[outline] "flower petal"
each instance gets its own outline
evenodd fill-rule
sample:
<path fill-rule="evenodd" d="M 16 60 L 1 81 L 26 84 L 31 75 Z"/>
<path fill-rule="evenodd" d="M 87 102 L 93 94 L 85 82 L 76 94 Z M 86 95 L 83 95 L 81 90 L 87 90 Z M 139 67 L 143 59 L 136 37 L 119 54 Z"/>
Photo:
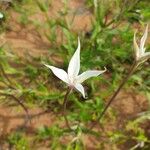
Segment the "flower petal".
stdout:
<path fill-rule="evenodd" d="M 0 11 L 0 18 L 1 20 L 4 16 Z"/>
<path fill-rule="evenodd" d="M 137 44 L 136 39 L 136 31 L 134 34 L 134 38 L 133 42 L 134 46 L 135 57 L 136 61 L 140 56 L 140 50 Z"/>
<path fill-rule="evenodd" d="M 60 79 L 66 83 L 69 83 L 68 78 L 68 76 L 66 72 L 62 69 L 56 68 L 56 67 L 44 64 L 46 67 L 50 68 L 55 75 Z"/>
<path fill-rule="evenodd" d="M 77 82 L 80 83 L 81 83 L 87 79 L 91 77 L 95 77 L 105 72 L 107 69 L 105 68 L 106 69 L 101 71 L 95 70 L 91 70 L 83 72 L 82 74 L 77 77 Z"/>
<path fill-rule="evenodd" d="M 78 75 L 80 68 L 80 40 L 78 37 L 78 46 L 76 51 L 72 57 L 69 64 L 68 69 L 68 75 L 71 77 L 76 77 Z"/>
<path fill-rule="evenodd" d="M 80 84 L 77 83 L 75 86 L 76 89 L 82 94 L 83 98 L 85 98 L 85 94 L 84 87 Z"/>
<path fill-rule="evenodd" d="M 144 53 L 144 54 L 140 59 L 140 61 L 147 61 L 145 60 L 150 59 L 150 52 L 148 52 Z"/>
<path fill-rule="evenodd" d="M 147 38 L 148 34 L 148 25 L 147 25 L 143 36 L 142 37 L 140 43 L 140 49 L 142 53 L 140 54 L 144 54 L 145 50 L 144 48 L 145 42 Z"/>

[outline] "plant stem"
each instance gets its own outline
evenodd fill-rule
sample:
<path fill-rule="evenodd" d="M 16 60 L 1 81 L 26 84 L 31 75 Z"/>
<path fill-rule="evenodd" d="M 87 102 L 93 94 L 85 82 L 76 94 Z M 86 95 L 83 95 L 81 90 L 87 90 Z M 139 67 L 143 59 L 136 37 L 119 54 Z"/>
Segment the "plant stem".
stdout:
<path fill-rule="evenodd" d="M 138 63 L 136 62 L 134 62 L 130 69 L 128 74 L 127 75 L 122 81 L 118 88 L 114 93 L 110 99 L 102 112 L 96 121 L 91 127 L 90 129 L 92 129 L 102 118 L 103 117 L 110 106 L 115 99 L 117 95 L 118 95 L 120 91 L 123 87 L 130 77 L 134 72 L 136 68 L 138 65 Z"/>
<path fill-rule="evenodd" d="M 8 83 L 4 81 L 3 82 L 10 88 L 15 89 L 13 86 L 13 84 L 11 80 L 10 80 L 8 76 L 5 72 L 3 67 L 0 63 L 0 70 L 3 76 L 8 82 Z"/>
<path fill-rule="evenodd" d="M 31 125 L 31 123 L 30 116 L 27 108 L 26 107 L 18 98 L 11 94 L 3 93 L 0 92 L 0 95 L 6 96 L 12 98 L 14 98 L 12 99 L 16 102 L 22 107 L 26 114 L 27 122 L 29 121 Z"/>
<path fill-rule="evenodd" d="M 71 89 L 72 88 L 68 88 L 66 93 L 64 97 L 63 106 L 63 114 L 66 124 L 66 125 L 70 130 L 71 128 L 69 124 L 69 122 L 66 115 L 66 108 L 68 97 L 69 93 L 70 95 Z"/>

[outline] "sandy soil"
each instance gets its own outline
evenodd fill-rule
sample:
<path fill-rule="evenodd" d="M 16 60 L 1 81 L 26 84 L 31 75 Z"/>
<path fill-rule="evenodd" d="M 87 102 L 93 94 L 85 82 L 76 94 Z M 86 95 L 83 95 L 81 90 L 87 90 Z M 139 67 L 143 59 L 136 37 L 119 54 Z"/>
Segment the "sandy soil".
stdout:
<path fill-rule="evenodd" d="M 21 25 L 18 21 L 20 16 L 17 12 L 10 10 L 11 18 L 8 24 L 9 31 L 5 34 L 5 40 L 7 44 L 8 46 L 9 44 L 9 51 L 11 51 L 21 57 L 25 57 L 28 54 L 34 57 L 37 57 L 42 56 L 48 54 L 48 50 L 51 46 L 50 42 L 46 39 L 44 35 L 46 31 L 45 30 L 42 26 L 39 32 L 37 32 L 38 29 L 30 23 L 26 26 Z M 65 15 L 65 19 L 71 26 L 71 30 L 76 31 L 74 32 L 79 33 L 85 31 L 89 31 L 91 26 L 92 15 L 89 10 L 85 7 L 84 2 L 84 0 L 81 1 L 77 0 L 72 0 L 74 1 L 69 1 L 67 5 L 68 9 L 69 10 L 67 15 Z M 64 4 L 58 0 L 54 0 L 56 1 L 52 1 L 52 5 L 51 8 L 48 13 L 49 19 L 58 19 L 62 16 L 59 15 L 60 11 L 64 9 Z M 29 17 L 30 22 L 32 22 L 35 20 L 41 22 L 41 25 L 45 20 L 46 22 L 46 18 L 44 14 L 37 9 L 37 12 Z M 58 44 L 63 41 L 62 40 L 62 32 L 58 26 L 57 31 L 57 44 Z"/>
<path fill-rule="evenodd" d="M 125 126 L 127 122 L 128 121 L 136 118 L 139 112 L 140 113 L 146 111 L 148 106 L 148 102 L 146 98 L 144 96 L 140 95 L 133 95 L 133 92 L 129 92 L 123 91 L 118 96 L 112 106 L 116 111 L 117 115 L 116 113 L 117 118 L 115 120 L 111 120 L 110 122 L 109 118 L 110 119 L 108 114 L 106 114 L 108 120 L 108 123 L 104 126 L 102 131 L 101 126 L 97 125 L 94 129 L 94 130 L 100 133 L 104 133 L 98 138 L 97 138 L 89 134 L 83 135 L 82 138 L 87 149 L 92 150 L 96 150 L 96 146 L 100 143 L 100 141 L 104 142 L 105 144 L 104 143 L 105 150 L 110 150 L 111 143 L 107 143 L 108 139 L 107 135 L 105 135 L 105 132 L 118 131 L 124 130 Z M 45 126 L 49 127 L 54 125 L 55 124 L 59 123 L 60 125 L 60 113 L 59 116 L 55 114 L 51 111 L 47 111 L 40 108 L 30 108 L 29 111 L 30 116 L 31 120 L 31 123 L 26 123 L 26 115 L 24 111 L 22 109 L 15 106 L 9 107 L 11 106 L 1 105 L 0 108 L 0 138 L 2 142 L 7 136 L 7 135 L 15 131 L 18 131 L 23 129 L 27 135 L 35 135 L 36 132 L 40 127 Z M 68 136 L 64 136 L 61 140 L 62 143 L 66 143 L 70 142 L 71 139 L 73 139 L 72 135 L 66 135 Z M 143 128 L 146 128 L 146 132 L 150 130 L 149 126 L 150 122 Z M 130 147 L 130 146 L 135 143 L 130 142 L 126 147 Z M 123 150 L 125 149 L 122 145 L 121 149 Z M 46 146 L 44 143 L 44 148 L 46 148 Z M 120 148 L 115 147 L 117 148 L 116 149 L 120 150 Z M 61 124 L 64 126 L 62 122 Z"/>

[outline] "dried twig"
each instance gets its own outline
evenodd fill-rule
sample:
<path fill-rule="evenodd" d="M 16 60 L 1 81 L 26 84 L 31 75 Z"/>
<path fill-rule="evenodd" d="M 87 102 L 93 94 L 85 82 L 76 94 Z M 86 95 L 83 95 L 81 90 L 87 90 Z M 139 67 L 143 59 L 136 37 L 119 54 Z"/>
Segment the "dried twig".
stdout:
<path fill-rule="evenodd" d="M 25 111 L 27 118 L 27 122 L 28 120 L 31 124 L 31 121 L 27 107 L 16 97 L 14 95 L 1 92 L 0 91 L 0 95 L 2 95 L 8 97 L 13 98 L 13 100 L 19 104 L 23 109 Z"/>

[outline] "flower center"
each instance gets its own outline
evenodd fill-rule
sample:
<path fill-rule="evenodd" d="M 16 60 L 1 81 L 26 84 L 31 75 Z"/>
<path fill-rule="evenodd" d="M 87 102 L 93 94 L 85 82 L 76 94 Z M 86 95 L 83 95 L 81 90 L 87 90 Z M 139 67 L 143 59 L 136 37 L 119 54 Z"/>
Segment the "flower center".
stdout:
<path fill-rule="evenodd" d="M 76 83 L 76 79 L 72 76 L 69 76 L 69 85 L 72 87 L 74 87 Z"/>

